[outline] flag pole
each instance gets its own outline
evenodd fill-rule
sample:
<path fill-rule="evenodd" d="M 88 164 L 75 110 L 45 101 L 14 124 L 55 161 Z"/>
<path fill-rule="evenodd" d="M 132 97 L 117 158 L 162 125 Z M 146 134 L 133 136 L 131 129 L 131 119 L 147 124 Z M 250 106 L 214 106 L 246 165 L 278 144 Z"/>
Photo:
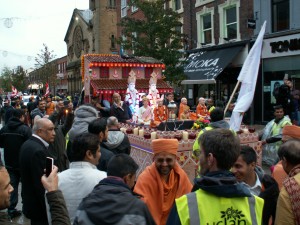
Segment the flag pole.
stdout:
<path fill-rule="evenodd" d="M 233 91 L 227 104 L 224 111 L 224 118 L 225 116 L 225 115 L 228 109 L 229 105 L 231 102 L 235 93 L 236 93 L 237 89 L 239 86 L 241 82 L 241 81 L 238 80 L 238 81 Z"/>

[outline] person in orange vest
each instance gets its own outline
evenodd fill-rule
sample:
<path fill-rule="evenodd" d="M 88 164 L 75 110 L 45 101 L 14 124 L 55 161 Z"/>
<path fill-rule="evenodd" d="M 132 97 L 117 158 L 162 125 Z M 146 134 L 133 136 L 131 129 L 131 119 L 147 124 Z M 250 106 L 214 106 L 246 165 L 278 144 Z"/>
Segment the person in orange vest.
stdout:
<path fill-rule="evenodd" d="M 55 104 L 56 103 L 52 102 L 52 98 L 49 96 L 47 97 L 46 110 L 46 115 L 50 115 L 54 112 L 55 108 Z"/>

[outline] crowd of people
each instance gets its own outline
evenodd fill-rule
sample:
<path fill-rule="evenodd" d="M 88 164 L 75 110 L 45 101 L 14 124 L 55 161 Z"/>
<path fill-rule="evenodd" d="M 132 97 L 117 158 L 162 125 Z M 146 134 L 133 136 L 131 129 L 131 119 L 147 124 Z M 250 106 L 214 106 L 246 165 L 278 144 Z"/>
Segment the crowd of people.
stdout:
<path fill-rule="evenodd" d="M 194 113 L 187 104 L 187 99 L 183 97 L 178 105 L 174 101 L 174 93 L 169 93 L 161 97 L 156 90 L 156 78 L 155 73 L 149 83 L 149 94 L 140 95 L 135 91 L 134 74 L 130 74 L 127 96 L 123 102 L 119 93 L 114 93 L 111 104 L 94 95 L 90 104 L 84 104 L 74 107 L 72 99 L 50 98 L 50 97 L 31 99 L 25 108 L 19 98 L 12 99 L 11 104 L 5 100 L 5 110 L 2 114 L 3 126 L 0 132 L 0 147 L 4 149 L 4 159 L 0 160 L 0 209 L 7 209 L 7 214 L 0 216 L 0 223 L 10 220 L 23 214 L 30 219 L 31 225 L 64 224 L 153 224 L 161 225 L 192 224 L 300 224 L 300 210 L 299 206 L 300 186 L 300 128 L 292 124 L 291 119 L 285 115 L 284 106 L 278 104 L 274 109 L 274 119 L 267 124 L 261 136 L 261 143 L 263 147 L 263 163 L 261 168 L 257 163 L 257 154 L 253 148 L 241 145 L 237 134 L 231 130 L 224 118 L 224 110 L 211 99 L 206 100 L 200 97 Z M 210 119 L 209 125 L 200 131 L 193 146 L 193 155 L 200 164 L 193 183 L 177 162 L 177 153 L 179 145 L 178 139 L 152 139 L 153 163 L 145 168 L 137 177 L 138 165 L 130 155 L 131 145 L 127 134 L 120 130 L 120 123 L 135 123 L 146 126 L 157 126 L 171 118 L 168 109 L 172 104 L 177 105 L 174 119 L 185 120 Z M 46 156 L 54 159 L 53 169 L 48 178 L 45 174 Z M 16 208 L 19 201 L 22 201 L 22 212 Z M 22 190 L 20 200 L 18 197 L 20 181 Z"/>

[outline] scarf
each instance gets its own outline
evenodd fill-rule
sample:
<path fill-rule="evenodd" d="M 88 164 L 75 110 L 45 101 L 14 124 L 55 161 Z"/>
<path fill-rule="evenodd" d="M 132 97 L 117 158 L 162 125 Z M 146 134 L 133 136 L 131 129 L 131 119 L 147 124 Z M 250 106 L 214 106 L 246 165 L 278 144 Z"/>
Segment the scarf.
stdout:
<path fill-rule="evenodd" d="M 290 197 L 291 204 L 294 216 L 295 222 L 296 225 L 300 225 L 300 199 L 299 195 L 300 191 L 300 186 L 296 181 L 294 177 L 296 175 L 299 173 L 300 173 L 300 164 L 299 164 L 293 168 L 290 172 L 289 174 L 289 178 L 285 180 L 285 181 L 283 184 L 287 191 Z"/>

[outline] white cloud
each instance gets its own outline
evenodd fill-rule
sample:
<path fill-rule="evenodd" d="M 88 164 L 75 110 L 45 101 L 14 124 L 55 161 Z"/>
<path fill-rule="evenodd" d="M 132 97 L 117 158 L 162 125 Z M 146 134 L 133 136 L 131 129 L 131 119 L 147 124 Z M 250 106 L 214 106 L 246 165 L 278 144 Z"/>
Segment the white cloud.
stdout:
<path fill-rule="evenodd" d="M 43 42 L 52 50 L 57 57 L 61 57 L 67 54 L 66 45 L 64 38 L 71 19 L 74 8 L 83 9 L 88 9 L 89 0 L 53 0 L 49 1 L 33 0 L 22 1 L 18 0 L 0 0 L 0 72 L 6 66 L 13 68 L 20 65 L 27 69 L 34 66 L 34 58 L 40 51 L 43 47 Z M 7 28 L 4 23 L 7 18 L 12 18 L 13 24 L 11 28 Z M 28 57 L 32 56 L 30 61 Z"/>

